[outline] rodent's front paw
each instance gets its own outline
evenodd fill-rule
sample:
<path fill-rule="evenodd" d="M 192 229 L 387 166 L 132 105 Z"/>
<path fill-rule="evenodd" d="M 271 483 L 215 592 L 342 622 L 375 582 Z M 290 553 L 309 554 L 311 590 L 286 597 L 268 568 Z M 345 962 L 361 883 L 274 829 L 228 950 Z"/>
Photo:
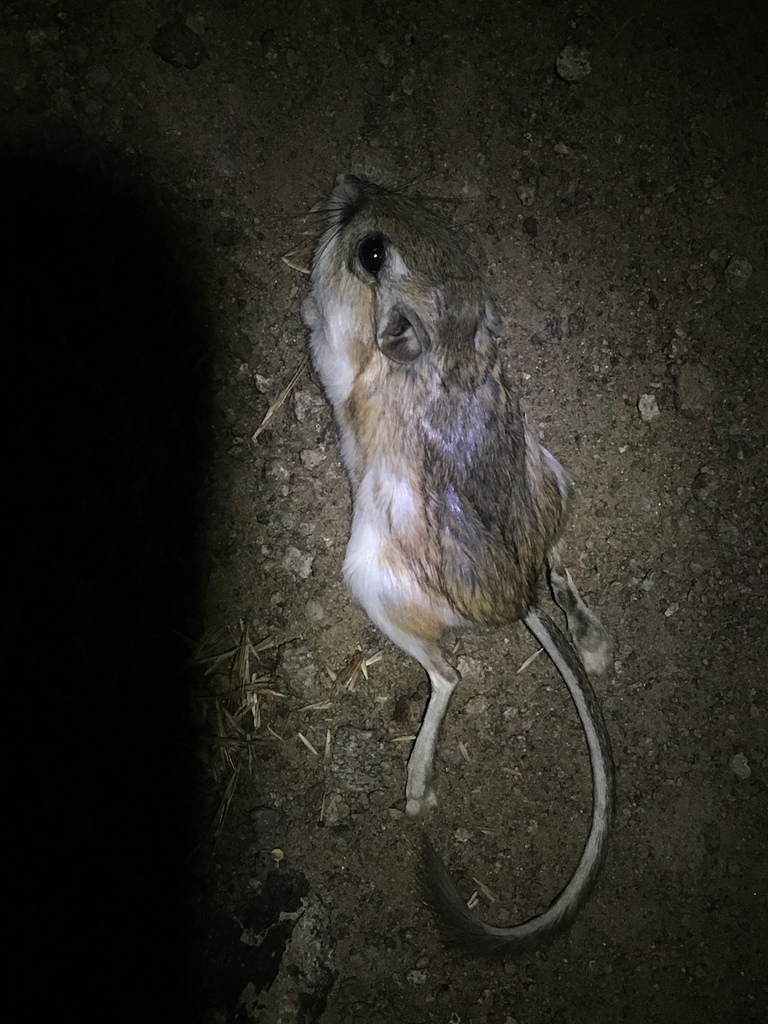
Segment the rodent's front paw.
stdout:
<path fill-rule="evenodd" d="M 408 796 L 406 806 L 406 815 L 410 817 L 416 817 L 437 806 L 437 798 L 433 789 L 429 786 L 421 797 Z"/>

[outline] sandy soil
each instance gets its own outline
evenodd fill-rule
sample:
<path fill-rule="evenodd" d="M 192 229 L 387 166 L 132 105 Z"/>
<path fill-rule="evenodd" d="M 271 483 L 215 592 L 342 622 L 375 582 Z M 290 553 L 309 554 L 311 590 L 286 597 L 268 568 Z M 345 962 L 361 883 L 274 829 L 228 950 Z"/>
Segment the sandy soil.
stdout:
<path fill-rule="evenodd" d="M 761 4 L 572 3 L 311 3 L 204 0 L 192 6 L 8 0 L 0 17 L 0 100 L 6 233 L 6 460 L 11 520 L 6 565 L 5 647 L 17 702 L 7 730 L 21 743 L 23 932 L 34 974 L 24 998 L 39 1019 L 115 1019 L 289 1022 L 756 1022 L 768 1019 L 765 626 L 768 187 L 768 18 Z M 347 596 L 339 577 L 351 509 L 330 411 L 311 371 L 303 369 L 288 399 L 253 437 L 307 352 L 299 310 L 315 223 L 308 213 L 343 169 L 377 174 L 428 195 L 476 240 L 504 318 L 505 360 L 535 431 L 577 477 L 581 496 L 567 545 L 576 581 L 616 638 L 615 670 L 597 684 L 615 749 L 619 781 L 618 824 L 600 887 L 569 935 L 525 963 L 481 964 L 443 951 L 412 877 L 418 829 L 402 815 L 405 760 L 428 693 L 422 670 L 381 638 Z M 438 761 L 439 809 L 428 827 L 466 892 L 490 921 L 514 922 L 547 905 L 574 867 L 588 824 L 591 782 L 583 737 L 563 686 L 543 657 L 515 673 L 536 648 L 522 627 L 462 638 L 455 654 L 464 678 L 451 707 Z M 206 651 L 232 649 L 246 628 L 252 647 L 247 673 L 224 657 L 207 676 L 186 666 L 189 646 L 219 630 Z M 381 651 L 363 676 L 343 669 Z"/>

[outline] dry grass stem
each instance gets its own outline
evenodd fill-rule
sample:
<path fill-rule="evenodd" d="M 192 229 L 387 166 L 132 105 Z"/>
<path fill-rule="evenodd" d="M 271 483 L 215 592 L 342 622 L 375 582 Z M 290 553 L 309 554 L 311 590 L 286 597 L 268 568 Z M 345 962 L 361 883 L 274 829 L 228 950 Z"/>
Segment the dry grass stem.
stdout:
<path fill-rule="evenodd" d="M 368 668 L 380 662 L 383 657 L 382 651 L 378 651 L 363 661 L 361 668 L 363 675 L 367 682 L 369 678 L 368 673 Z"/>
<path fill-rule="evenodd" d="M 338 675 L 325 660 L 322 663 L 325 670 L 329 677 L 332 682 L 336 682 Z"/>
<path fill-rule="evenodd" d="M 539 648 L 523 662 L 517 670 L 516 674 L 520 674 L 526 670 L 539 655 L 543 652 L 543 648 Z"/>
<path fill-rule="evenodd" d="M 260 424 L 250 439 L 254 442 L 267 427 L 276 413 L 282 406 L 294 388 L 297 382 L 309 363 L 309 356 L 305 355 L 300 361 L 298 367 L 286 385 L 275 400 L 270 406 Z"/>
<path fill-rule="evenodd" d="M 361 673 L 366 680 L 368 680 L 368 668 L 382 660 L 382 651 L 377 651 L 367 659 L 359 647 L 356 652 L 350 660 L 340 671 L 336 676 L 335 681 L 338 688 L 353 691 Z"/>
<path fill-rule="evenodd" d="M 314 756 L 319 758 L 319 754 L 317 750 L 311 742 L 300 731 L 297 734 L 301 741 L 305 746 Z"/>
<path fill-rule="evenodd" d="M 212 854 L 221 832 L 223 824 L 234 794 L 240 769 L 240 764 L 235 765 L 227 783 L 216 813 L 206 836 L 206 843 L 210 843 L 210 853 Z"/>
<path fill-rule="evenodd" d="M 476 878 L 472 876 L 472 881 L 477 885 L 479 890 L 488 900 L 492 902 L 496 902 L 496 897 L 486 885 Z"/>

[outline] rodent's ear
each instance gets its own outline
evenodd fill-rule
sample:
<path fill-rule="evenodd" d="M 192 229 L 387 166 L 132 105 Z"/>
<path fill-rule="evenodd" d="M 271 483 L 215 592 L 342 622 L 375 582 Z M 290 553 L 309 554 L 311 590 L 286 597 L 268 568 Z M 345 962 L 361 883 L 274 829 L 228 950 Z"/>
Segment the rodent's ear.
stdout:
<path fill-rule="evenodd" d="M 414 362 L 428 346 L 429 336 L 422 322 L 416 313 L 400 303 L 395 303 L 382 312 L 382 317 L 377 328 L 377 344 L 384 355 L 393 361 L 402 364 L 409 364 Z"/>

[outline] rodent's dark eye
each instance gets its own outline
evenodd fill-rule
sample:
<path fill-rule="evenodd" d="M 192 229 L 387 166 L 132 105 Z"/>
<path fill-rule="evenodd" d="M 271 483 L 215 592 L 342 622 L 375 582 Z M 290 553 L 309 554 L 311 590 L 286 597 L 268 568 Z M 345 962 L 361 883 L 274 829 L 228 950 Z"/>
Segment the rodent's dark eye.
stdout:
<path fill-rule="evenodd" d="M 386 247 L 384 239 L 381 235 L 374 235 L 365 239 L 360 245 L 358 251 L 359 259 L 364 269 L 373 276 L 377 276 L 386 258 Z"/>

